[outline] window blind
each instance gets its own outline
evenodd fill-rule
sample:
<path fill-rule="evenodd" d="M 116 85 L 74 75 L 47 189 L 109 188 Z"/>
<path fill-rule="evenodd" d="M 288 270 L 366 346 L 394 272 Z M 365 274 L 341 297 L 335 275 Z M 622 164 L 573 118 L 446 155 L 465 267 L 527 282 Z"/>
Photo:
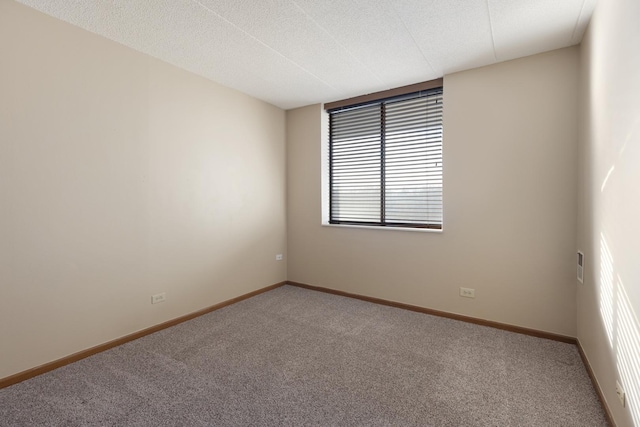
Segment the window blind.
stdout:
<path fill-rule="evenodd" d="M 329 111 L 329 147 L 330 223 L 363 225 L 428 228 L 441 229 L 443 217 L 442 194 L 442 138 L 443 88 L 429 90 L 354 106 L 341 107 Z"/>

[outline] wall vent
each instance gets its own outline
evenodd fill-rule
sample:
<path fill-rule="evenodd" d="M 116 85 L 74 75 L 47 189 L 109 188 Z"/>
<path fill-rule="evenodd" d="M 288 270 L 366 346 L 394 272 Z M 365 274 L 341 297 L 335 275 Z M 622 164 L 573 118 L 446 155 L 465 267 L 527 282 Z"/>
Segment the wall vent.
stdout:
<path fill-rule="evenodd" d="M 577 255 L 577 278 L 580 283 L 583 283 L 584 261 L 584 254 L 578 250 Z"/>

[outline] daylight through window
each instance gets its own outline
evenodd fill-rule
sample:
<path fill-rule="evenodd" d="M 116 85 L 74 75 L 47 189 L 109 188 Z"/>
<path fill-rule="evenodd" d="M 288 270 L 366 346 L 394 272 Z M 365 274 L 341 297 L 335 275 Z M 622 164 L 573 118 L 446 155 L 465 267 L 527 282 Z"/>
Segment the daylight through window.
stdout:
<path fill-rule="evenodd" d="M 329 110 L 329 190 L 330 194 L 329 219 L 330 224 L 341 224 L 442 229 L 443 219 L 442 141 L 443 135 L 443 88 L 437 88 L 353 106 L 347 106 Z"/>

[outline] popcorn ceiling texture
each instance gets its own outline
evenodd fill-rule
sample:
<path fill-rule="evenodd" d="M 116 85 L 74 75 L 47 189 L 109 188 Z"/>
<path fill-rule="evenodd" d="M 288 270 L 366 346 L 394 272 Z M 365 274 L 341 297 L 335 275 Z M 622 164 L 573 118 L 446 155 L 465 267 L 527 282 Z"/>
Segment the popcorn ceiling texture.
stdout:
<path fill-rule="evenodd" d="M 99 354 L 0 391 L 0 426 L 64 425 L 69 426 L 194 426 L 217 425 L 292 426 L 310 425 L 377 426 L 607 426 L 604 415 L 576 346 L 293 287 L 285 286 Z"/>
<path fill-rule="evenodd" d="M 267 0 L 263 1 L 211 0 L 119 0 L 115 1 L 17 0 L 28 6 L 220 83 L 286 109 L 355 96 L 441 77 L 445 74 L 578 44 L 595 6 L 596 0 L 533 0 L 525 2 L 509 0 L 472 0 L 460 1 L 438 0 L 378 0 L 356 1 L 332 0 Z"/>

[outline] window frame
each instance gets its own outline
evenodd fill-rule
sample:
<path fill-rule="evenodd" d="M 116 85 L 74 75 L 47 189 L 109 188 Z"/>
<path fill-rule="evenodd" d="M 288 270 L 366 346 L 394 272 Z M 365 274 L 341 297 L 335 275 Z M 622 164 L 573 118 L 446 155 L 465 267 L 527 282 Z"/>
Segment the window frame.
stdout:
<path fill-rule="evenodd" d="M 385 115 L 386 104 L 396 102 L 418 98 L 425 98 L 439 92 L 444 97 L 443 79 L 439 79 L 391 90 L 335 102 L 324 105 L 328 118 L 328 131 L 327 140 L 328 148 L 325 152 L 328 158 L 327 182 L 328 186 L 327 203 L 327 217 L 322 221 L 324 225 L 343 227 L 350 227 L 380 229 L 387 229 L 442 232 L 444 225 L 444 194 L 439 205 L 442 209 L 441 217 L 439 221 L 421 223 L 413 222 L 389 221 L 385 218 L 386 212 L 385 187 L 386 173 L 385 168 L 387 161 L 385 157 L 386 142 L 385 137 L 385 126 L 388 119 Z M 381 174 L 380 181 L 380 221 L 335 219 L 333 216 L 334 212 L 334 155 L 333 126 L 334 114 L 343 111 L 370 106 L 375 105 L 380 106 L 381 121 L 380 128 L 380 170 Z M 443 117 L 439 120 L 442 131 L 439 148 L 444 156 L 444 121 Z M 444 179 L 444 173 L 442 169 L 440 179 Z"/>

